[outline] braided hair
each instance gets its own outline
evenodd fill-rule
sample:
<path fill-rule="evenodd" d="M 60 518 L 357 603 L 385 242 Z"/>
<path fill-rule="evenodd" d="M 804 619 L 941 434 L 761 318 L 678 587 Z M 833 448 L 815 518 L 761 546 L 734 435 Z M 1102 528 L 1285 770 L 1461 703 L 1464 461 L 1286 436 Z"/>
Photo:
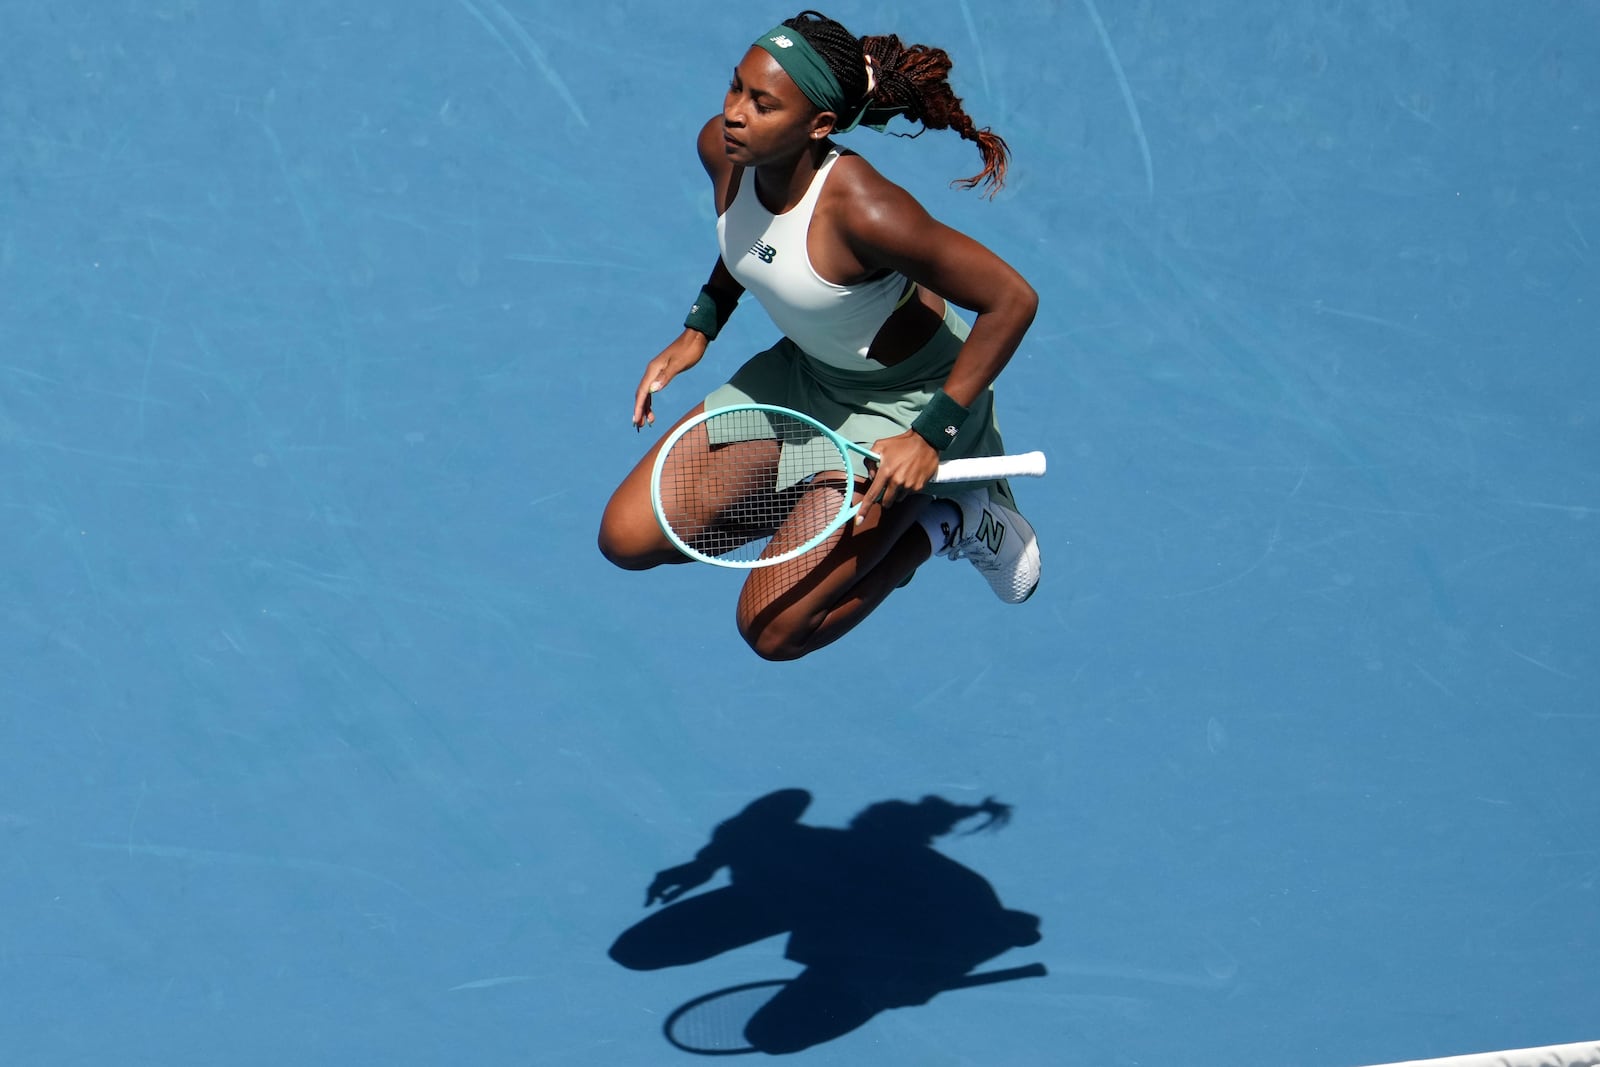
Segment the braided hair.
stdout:
<path fill-rule="evenodd" d="M 851 820 L 850 827 L 882 837 L 923 844 L 950 833 L 959 823 L 976 816 L 983 816 L 984 820 L 963 833 L 971 834 L 986 830 L 997 830 L 1010 822 L 1012 807 L 989 797 L 978 805 L 958 804 L 935 795 L 927 795 L 915 804 L 903 801 L 882 801 L 869 806 Z"/>
<path fill-rule="evenodd" d="M 1010 154 L 1005 141 L 987 127 L 977 128 L 947 81 L 953 63 L 945 50 L 918 44 L 906 45 L 896 34 L 856 38 L 843 25 L 813 10 L 806 10 L 782 24 L 800 33 L 825 60 L 849 100 L 867 107 L 897 109 L 926 129 L 954 129 L 964 139 L 976 142 L 985 164 L 980 173 L 951 183 L 969 189 L 985 184 L 990 198 L 1003 187 Z M 876 71 L 876 86 L 868 93 L 867 59 Z"/>

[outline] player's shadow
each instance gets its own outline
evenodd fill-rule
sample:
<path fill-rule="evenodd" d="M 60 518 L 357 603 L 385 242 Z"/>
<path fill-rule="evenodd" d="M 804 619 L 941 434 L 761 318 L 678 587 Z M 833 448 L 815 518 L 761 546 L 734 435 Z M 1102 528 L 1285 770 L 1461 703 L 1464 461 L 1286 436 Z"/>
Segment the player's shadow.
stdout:
<path fill-rule="evenodd" d="M 742 1032 L 749 1048 L 770 1053 L 795 1052 L 843 1035 L 885 1009 L 923 1004 L 942 991 L 973 984 L 972 968 L 1010 949 L 1039 941 L 1039 917 L 1004 907 L 988 880 L 932 848 L 933 840 L 972 820 L 970 832 L 1005 825 L 1011 809 L 992 800 L 969 807 L 929 795 L 919 802 L 885 801 L 865 807 L 844 829 L 804 825 L 799 819 L 812 799 L 805 790 L 789 789 L 763 796 L 717 827 L 709 843 L 689 862 L 660 872 L 648 889 L 646 905 L 667 905 L 625 931 L 610 948 L 610 957 L 627 968 L 647 970 L 691 964 L 784 932 L 789 935 L 785 956 L 806 969 L 751 1015 Z M 731 884 L 693 896 L 682 896 L 712 879 L 725 866 Z"/>

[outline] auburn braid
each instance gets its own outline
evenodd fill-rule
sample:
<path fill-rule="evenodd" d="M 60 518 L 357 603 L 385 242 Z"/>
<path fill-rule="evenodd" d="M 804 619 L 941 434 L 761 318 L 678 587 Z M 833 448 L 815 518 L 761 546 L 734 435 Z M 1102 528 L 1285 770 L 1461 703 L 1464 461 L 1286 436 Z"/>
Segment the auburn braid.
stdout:
<path fill-rule="evenodd" d="M 868 103 L 866 61 L 869 56 L 876 72 L 876 84 L 870 98 L 871 104 L 903 109 L 906 117 L 928 129 L 952 129 L 978 145 L 985 167 L 977 174 L 953 183 L 968 189 L 986 184 L 989 198 L 1003 187 L 1010 154 L 1006 141 L 986 127 L 979 129 L 965 112 L 947 79 L 953 63 L 945 50 L 919 44 L 907 45 L 895 34 L 855 38 L 844 26 L 814 10 L 807 10 L 782 24 L 801 33 L 824 59 L 851 103 Z"/>
<path fill-rule="evenodd" d="M 987 830 L 997 830 L 1009 823 L 1013 806 L 997 801 L 991 796 L 978 805 L 956 804 L 936 795 L 927 795 L 922 798 L 915 807 L 921 822 L 921 827 L 930 838 L 942 836 L 952 831 L 957 824 L 974 816 L 983 815 L 986 819 L 963 833 L 972 834 Z"/>

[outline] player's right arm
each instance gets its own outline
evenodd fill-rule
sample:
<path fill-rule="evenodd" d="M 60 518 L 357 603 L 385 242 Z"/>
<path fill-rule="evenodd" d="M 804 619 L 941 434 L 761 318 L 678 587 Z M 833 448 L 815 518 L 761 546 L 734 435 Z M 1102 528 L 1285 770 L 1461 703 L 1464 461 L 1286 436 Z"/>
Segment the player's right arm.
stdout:
<path fill-rule="evenodd" d="M 673 378 L 697 364 L 703 357 L 710 339 L 698 330 L 686 326 L 682 333 L 660 353 L 649 362 L 636 390 L 632 422 L 636 429 L 654 422 L 653 395 L 663 389 Z M 713 183 L 715 200 L 720 214 L 725 204 L 726 191 L 734 168 L 727 161 L 722 142 L 722 118 L 718 114 L 704 125 L 697 140 L 698 155 Z M 744 292 L 743 287 L 729 272 L 719 257 L 705 285 L 734 304 Z"/>
<path fill-rule="evenodd" d="M 659 872 L 647 890 L 646 907 L 658 902 L 664 904 L 670 903 L 687 892 L 704 884 L 714 877 L 720 866 L 713 861 L 709 861 L 697 856 L 695 860 Z"/>

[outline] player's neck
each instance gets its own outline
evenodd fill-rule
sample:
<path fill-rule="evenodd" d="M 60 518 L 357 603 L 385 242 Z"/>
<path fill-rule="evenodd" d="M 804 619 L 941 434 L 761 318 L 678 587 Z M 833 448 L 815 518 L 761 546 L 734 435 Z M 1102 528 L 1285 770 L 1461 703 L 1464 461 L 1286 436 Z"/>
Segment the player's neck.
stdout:
<path fill-rule="evenodd" d="M 756 191 L 761 204 L 774 214 L 782 214 L 792 209 L 802 200 L 833 147 L 832 142 L 826 138 L 813 143 L 792 159 L 757 166 L 755 182 Z"/>

